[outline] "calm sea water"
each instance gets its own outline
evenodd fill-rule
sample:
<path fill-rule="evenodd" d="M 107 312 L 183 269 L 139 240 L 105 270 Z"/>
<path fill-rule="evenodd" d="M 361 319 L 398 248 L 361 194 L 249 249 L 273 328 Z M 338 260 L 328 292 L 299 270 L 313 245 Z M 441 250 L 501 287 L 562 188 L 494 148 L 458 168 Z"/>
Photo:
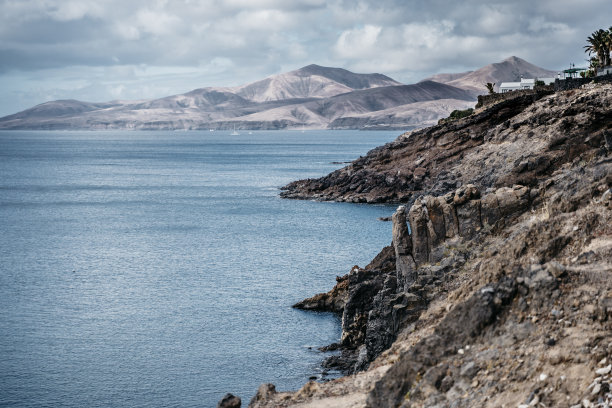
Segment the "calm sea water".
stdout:
<path fill-rule="evenodd" d="M 245 407 L 261 382 L 272 382 L 281 390 L 298 388 L 311 376 L 320 374 L 319 364 L 325 356 L 315 348 L 339 340 L 339 321 L 334 315 L 303 312 L 291 309 L 292 303 L 332 287 L 335 276 L 345 274 L 355 263 L 364 267 L 391 238 L 390 224 L 377 221 L 377 217 L 391 215 L 391 207 L 281 200 L 277 188 L 295 179 L 320 176 L 342 166 L 331 163 L 349 161 L 396 137 L 399 132 L 257 132 L 235 136 L 218 132 L 0 132 L 0 406 L 129 407 L 213 407 L 227 391 L 242 396 Z"/>

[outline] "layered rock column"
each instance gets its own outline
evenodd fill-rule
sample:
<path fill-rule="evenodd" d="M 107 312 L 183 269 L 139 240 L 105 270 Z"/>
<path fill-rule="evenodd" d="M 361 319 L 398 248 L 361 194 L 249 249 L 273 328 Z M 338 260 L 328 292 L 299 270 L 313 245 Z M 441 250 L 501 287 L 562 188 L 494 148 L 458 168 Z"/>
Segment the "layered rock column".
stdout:
<path fill-rule="evenodd" d="M 465 185 L 455 191 L 439 197 L 427 196 L 417 198 L 407 213 L 405 206 L 400 206 L 393 215 L 393 244 L 396 256 L 396 267 L 398 292 L 406 291 L 418 278 L 418 269 L 420 265 L 440 261 L 442 255 L 435 249 L 446 240 L 456 237 L 471 239 L 485 227 L 489 228 L 504 219 L 524 212 L 529 206 L 530 189 L 523 186 L 503 187 L 483 197 L 475 185 Z"/>
<path fill-rule="evenodd" d="M 414 259 L 412 250 L 413 248 L 411 236 L 408 230 L 406 215 L 406 206 L 400 206 L 392 216 L 392 240 L 396 258 L 396 265 L 397 281 L 399 286 L 397 290 L 402 291 L 416 280 L 417 265 Z"/>

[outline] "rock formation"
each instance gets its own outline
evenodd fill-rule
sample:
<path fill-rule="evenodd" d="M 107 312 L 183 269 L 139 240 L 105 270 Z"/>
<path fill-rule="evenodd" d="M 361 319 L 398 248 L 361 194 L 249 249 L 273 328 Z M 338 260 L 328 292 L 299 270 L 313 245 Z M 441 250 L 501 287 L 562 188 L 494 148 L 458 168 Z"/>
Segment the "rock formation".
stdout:
<path fill-rule="evenodd" d="M 392 217 L 392 245 L 386 248 L 365 268 L 354 267 L 327 296 L 313 303 L 336 309 L 342 303 L 342 354 L 327 362 L 355 375 L 320 384 L 311 382 L 295 393 L 268 393 L 251 403 L 253 407 L 301 406 L 318 407 L 466 407 L 533 406 L 602 407 L 612 401 L 611 385 L 612 339 L 612 162 L 608 140 L 612 125 L 612 85 L 599 85 L 578 90 L 526 98 L 520 95 L 481 110 L 471 117 L 406 135 L 322 179 L 297 182 L 288 187 L 285 196 L 372 202 L 404 201 Z"/>
<path fill-rule="evenodd" d="M 392 235 L 392 241 L 396 258 L 397 281 L 401 283 L 399 288 L 401 291 L 405 287 L 415 282 L 416 278 L 416 263 L 413 254 L 413 247 L 411 237 L 407 227 L 406 211 L 405 206 L 400 206 L 393 215 L 392 220 L 393 224 Z"/>
<path fill-rule="evenodd" d="M 240 408 L 241 406 L 241 399 L 238 397 L 230 393 L 228 393 L 221 399 L 217 405 L 217 408 Z"/>

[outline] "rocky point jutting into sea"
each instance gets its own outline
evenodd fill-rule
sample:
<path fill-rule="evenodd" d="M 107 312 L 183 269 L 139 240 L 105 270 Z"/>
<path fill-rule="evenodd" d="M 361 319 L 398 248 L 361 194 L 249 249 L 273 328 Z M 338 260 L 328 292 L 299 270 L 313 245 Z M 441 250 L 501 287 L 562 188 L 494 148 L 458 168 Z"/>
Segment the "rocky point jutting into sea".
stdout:
<path fill-rule="evenodd" d="M 480 108 L 466 118 L 401 135 L 396 141 L 375 149 L 344 168 L 320 179 L 296 181 L 283 189 L 282 196 L 289 198 L 401 204 L 393 216 L 389 236 L 392 242 L 365 268 L 354 266 L 331 291 L 302 301 L 295 307 L 336 312 L 342 315 L 341 342 L 327 349 L 340 349 L 342 354 L 329 357 L 324 364 L 342 369 L 348 375 L 325 383 L 309 382 L 296 392 L 277 392 L 272 384 L 262 384 L 250 407 L 542 407 L 604 407 L 612 400 L 612 146 L 612 84 L 592 84 L 574 90 L 516 92 L 502 100 Z"/>

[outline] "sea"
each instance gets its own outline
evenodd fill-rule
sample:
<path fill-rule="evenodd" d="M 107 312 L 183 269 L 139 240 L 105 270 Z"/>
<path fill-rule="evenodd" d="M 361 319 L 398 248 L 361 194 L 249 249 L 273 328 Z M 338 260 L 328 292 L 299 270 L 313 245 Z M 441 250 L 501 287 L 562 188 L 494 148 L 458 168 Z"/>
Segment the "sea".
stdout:
<path fill-rule="evenodd" d="M 345 275 L 353 265 L 365 266 L 391 239 L 391 224 L 377 220 L 391 215 L 394 207 L 279 199 L 279 188 L 293 180 L 323 176 L 400 135 L 398 131 L 253 131 L 234 136 L 222 131 L 1 131 L 0 136 L 0 406 L 33 407 L 214 407 L 227 392 L 240 396 L 245 407 L 261 383 L 274 383 L 278 390 L 296 390 L 312 377 L 324 378 L 320 364 L 327 355 L 317 348 L 340 340 L 340 318 L 331 314 L 293 310 L 292 304 L 334 286 L 336 276 Z"/>

